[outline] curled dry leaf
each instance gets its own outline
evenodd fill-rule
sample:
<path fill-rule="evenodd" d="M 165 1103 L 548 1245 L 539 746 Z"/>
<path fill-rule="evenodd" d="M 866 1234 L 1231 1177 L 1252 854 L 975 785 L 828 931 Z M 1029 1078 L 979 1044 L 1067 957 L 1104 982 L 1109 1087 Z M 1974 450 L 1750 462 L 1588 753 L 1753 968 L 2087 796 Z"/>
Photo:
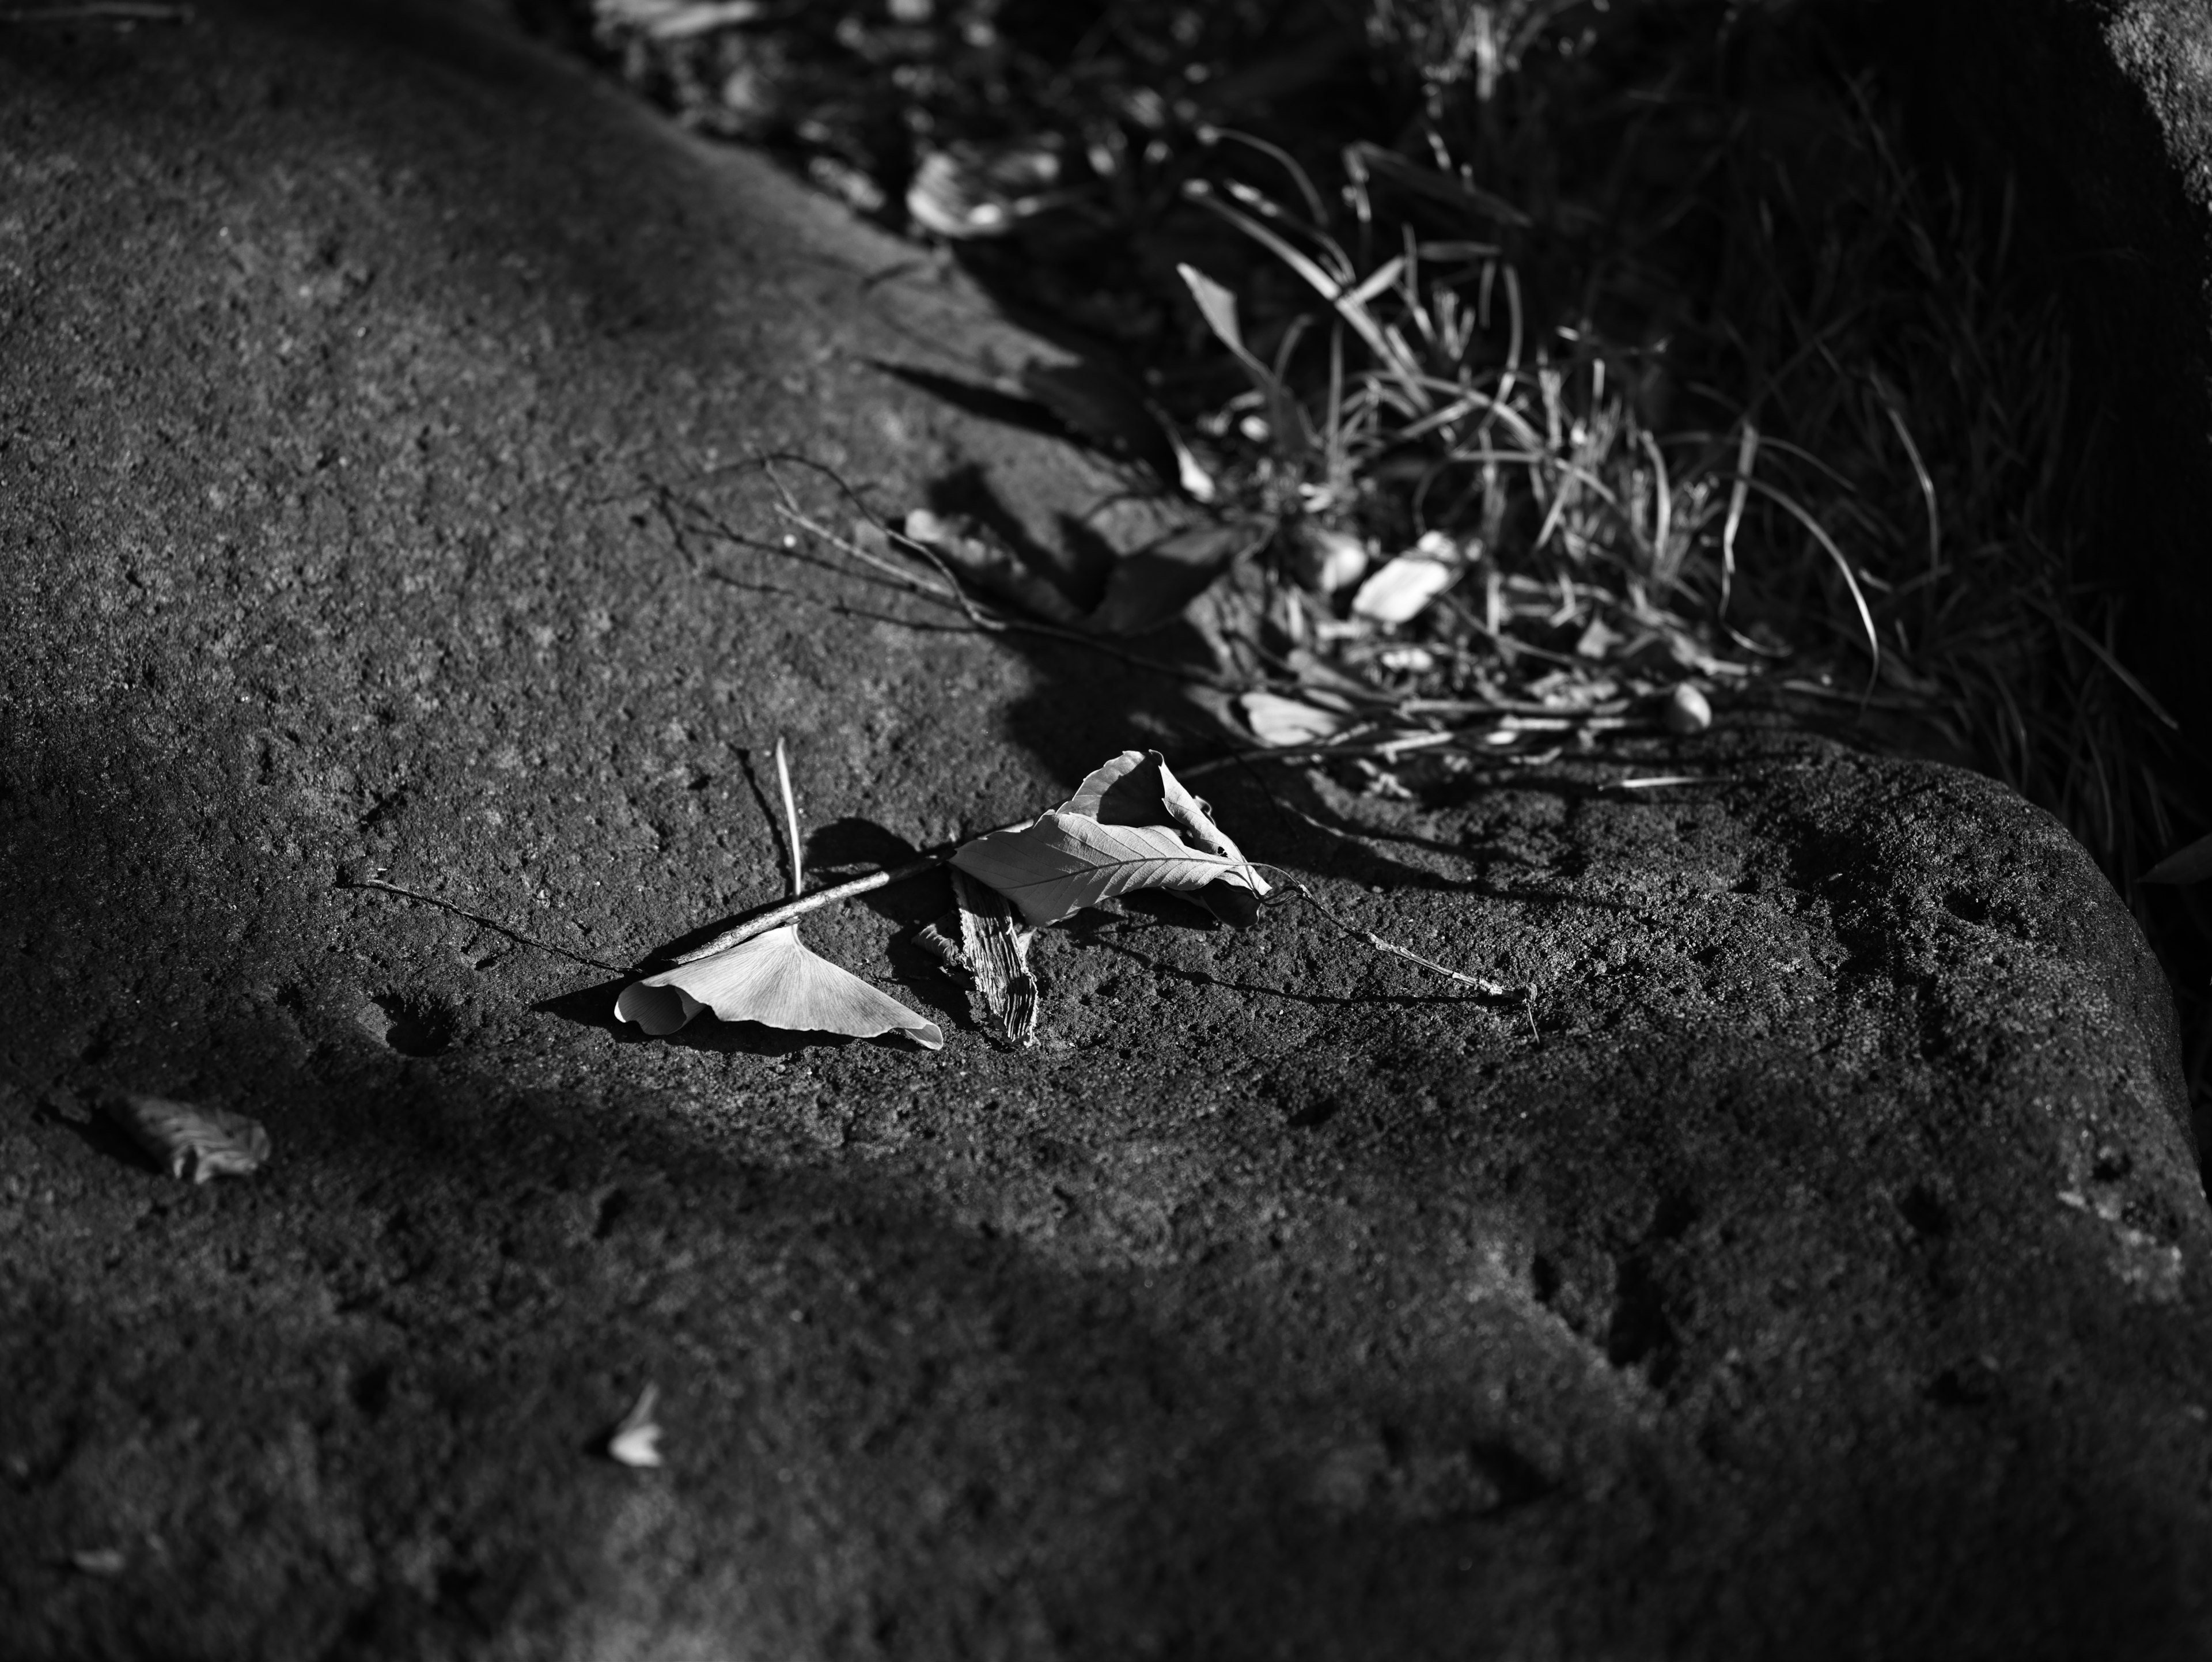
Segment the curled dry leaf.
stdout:
<path fill-rule="evenodd" d="M 966 844 L 953 856 L 952 864 L 1011 899 L 1032 927 L 1058 922 L 1085 906 L 1133 891 L 1152 888 L 1192 892 L 1230 922 L 1249 922 L 1268 886 L 1212 820 L 1207 807 L 1176 781 L 1158 753 L 1128 751 L 1092 772 L 1069 801 L 1025 827 L 996 831 Z"/>
<path fill-rule="evenodd" d="M 862 979 L 818 956 L 799 941 L 795 925 L 787 924 L 727 949 L 665 971 L 626 988 L 617 999 L 615 1014 L 656 1038 L 677 1032 L 703 1009 L 726 1021 L 750 1020 L 778 1029 L 869 1038 L 896 1031 L 905 1032 L 927 1049 L 939 1050 L 945 1042 L 939 1028 Z"/>
<path fill-rule="evenodd" d="M 270 1154 L 270 1138 L 263 1125 L 248 1117 L 220 1110 L 204 1110 L 185 1104 L 149 1096 L 128 1094 L 107 1101 L 107 1112 L 171 1177 L 204 1183 L 216 1176 L 246 1176 L 258 1168 Z"/>
<path fill-rule="evenodd" d="M 1443 533 L 1432 531 L 1423 535 L 1413 549 L 1394 557 L 1367 577 L 1355 594 L 1351 609 L 1356 616 L 1388 625 L 1408 622 L 1460 578 L 1478 551 L 1472 544 L 1465 547 Z"/>
<path fill-rule="evenodd" d="M 619 1464 L 634 1468 L 647 1469 L 660 1468 L 664 1462 L 657 1443 L 663 1434 L 654 1417 L 658 1395 L 657 1385 L 647 1382 L 627 1413 L 607 1437 L 606 1454 Z"/>

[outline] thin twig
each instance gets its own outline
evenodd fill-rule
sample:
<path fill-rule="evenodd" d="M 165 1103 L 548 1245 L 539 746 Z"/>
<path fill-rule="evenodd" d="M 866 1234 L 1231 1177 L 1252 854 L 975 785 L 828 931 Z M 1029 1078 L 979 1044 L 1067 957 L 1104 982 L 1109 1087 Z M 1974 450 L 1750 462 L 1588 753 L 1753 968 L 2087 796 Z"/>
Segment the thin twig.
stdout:
<path fill-rule="evenodd" d="M 779 734 L 775 749 L 775 758 L 786 824 L 786 831 L 790 862 L 790 895 L 795 898 L 804 893 L 803 858 L 799 823 L 789 770 L 786 742 Z"/>
<path fill-rule="evenodd" d="M 921 875 L 945 865 L 963 844 L 949 843 L 928 851 L 915 860 L 897 867 L 873 872 L 823 890 L 795 897 L 723 932 L 704 945 L 677 958 L 676 964 L 688 964 L 726 950 L 806 915 L 838 902 Z"/>
<path fill-rule="evenodd" d="M 1534 987 L 1514 989 L 1495 981 L 1464 973 L 1423 956 L 1345 921 L 1324 904 L 1305 885 L 1272 864 L 1267 868 L 1276 871 L 1279 877 L 1333 925 L 1375 950 L 1396 957 L 1474 989 L 1485 996 L 1504 997 L 1518 993 L 1525 999 L 1533 999 Z"/>
<path fill-rule="evenodd" d="M 495 919 L 441 898 L 377 878 L 341 879 L 337 886 L 343 888 L 378 890 L 428 904 L 467 919 L 527 947 L 611 973 L 623 973 L 623 968 L 531 936 Z"/>

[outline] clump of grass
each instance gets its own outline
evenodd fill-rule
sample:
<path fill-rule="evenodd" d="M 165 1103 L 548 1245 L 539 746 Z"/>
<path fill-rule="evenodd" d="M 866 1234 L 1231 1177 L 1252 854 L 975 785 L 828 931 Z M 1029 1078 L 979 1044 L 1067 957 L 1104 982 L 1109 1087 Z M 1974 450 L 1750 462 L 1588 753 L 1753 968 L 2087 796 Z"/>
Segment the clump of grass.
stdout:
<path fill-rule="evenodd" d="M 2116 655 L 2116 601 L 2079 576 L 2073 526 L 2081 478 L 2064 333 L 2052 305 L 2012 278 L 2008 215 L 1990 225 L 1901 162 L 1875 90 L 1818 60 L 1818 42 L 1786 17 L 1743 25 L 1719 8 L 1639 9 L 1599 33 L 1588 7 L 1467 5 L 1419 106 L 1397 145 L 1351 144 L 1327 190 L 1285 152 L 1252 143 L 1191 193 L 1279 261 L 1307 295 L 1244 326 L 1247 389 L 1198 423 L 1231 505 L 1284 516 L 1270 590 L 1250 603 L 1255 661 L 1279 688 L 1357 681 L 1433 726 L 1450 721 L 1449 701 L 1619 709 L 1686 680 L 1985 768 L 2058 813 L 2123 884 L 2174 836 L 2175 805 L 2153 758 L 2170 720 Z M 1331 594 L 1302 546 L 1348 536 L 1378 560 L 1439 532 L 1462 554 L 1454 588 L 1403 626 L 1364 619 L 1349 584 Z"/>

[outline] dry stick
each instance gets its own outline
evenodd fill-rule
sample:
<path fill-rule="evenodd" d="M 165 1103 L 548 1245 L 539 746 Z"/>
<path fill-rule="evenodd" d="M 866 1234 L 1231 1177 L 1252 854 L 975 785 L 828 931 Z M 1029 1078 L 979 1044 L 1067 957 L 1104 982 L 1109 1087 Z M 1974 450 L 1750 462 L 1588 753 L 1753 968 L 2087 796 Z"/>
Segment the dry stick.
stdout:
<path fill-rule="evenodd" d="M 811 894 L 797 896 L 756 917 L 732 927 L 701 947 L 676 958 L 677 965 L 690 963 L 733 947 L 786 923 L 838 902 L 921 875 L 946 864 L 962 844 L 945 844 L 901 866 L 877 871 Z"/>
<path fill-rule="evenodd" d="M 1533 1000 L 1534 987 L 1514 989 L 1489 979 L 1466 974 L 1389 941 L 1377 934 L 1346 922 L 1322 903 L 1305 885 L 1271 865 L 1287 886 L 1293 889 L 1334 926 L 1376 950 L 1394 956 L 1474 989 L 1486 996 L 1504 997 L 1518 992 L 1524 1000 Z"/>
<path fill-rule="evenodd" d="M 790 895 L 795 898 L 804 893 L 803 863 L 799 824 L 788 765 L 785 739 L 779 734 L 775 749 L 775 759 L 786 821 L 786 830 L 790 861 Z"/>
<path fill-rule="evenodd" d="M 1121 649 L 1100 636 L 1004 613 L 976 605 L 958 577 L 928 545 L 871 519 L 879 532 L 927 562 L 951 587 L 951 597 L 977 630 L 986 634 L 1026 633 L 1082 645 L 1134 667 L 1152 670 L 1224 691 L 1235 691 L 1233 685 L 1218 673 L 1149 658 Z M 906 584 L 914 592 L 943 602 L 948 597 L 820 525 L 799 510 L 769 466 L 769 458 L 761 463 L 785 499 L 776 510 L 783 518 L 845 554 Z M 852 488 L 819 463 L 805 463 L 827 473 L 850 496 Z M 756 547 L 760 546 L 718 525 L 725 536 Z"/>
<path fill-rule="evenodd" d="M 526 946 L 612 973 L 623 973 L 623 966 L 610 964 L 528 935 L 490 917 L 452 903 L 378 878 L 341 880 L 337 887 L 380 890 L 436 907 L 469 920 Z"/>

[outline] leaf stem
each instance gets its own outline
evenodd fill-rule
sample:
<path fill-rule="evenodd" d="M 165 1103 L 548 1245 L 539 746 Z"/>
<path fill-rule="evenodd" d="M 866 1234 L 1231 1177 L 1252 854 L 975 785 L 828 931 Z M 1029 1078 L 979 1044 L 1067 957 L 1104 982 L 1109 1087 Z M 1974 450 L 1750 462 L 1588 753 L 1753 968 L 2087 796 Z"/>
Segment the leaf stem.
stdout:
<path fill-rule="evenodd" d="M 1388 941 L 1375 933 L 1348 922 L 1332 911 L 1303 883 L 1271 864 L 1286 886 L 1295 891 L 1328 922 L 1371 948 L 1401 959 L 1456 982 L 1472 987 L 1485 996 L 1504 997 L 1518 994 L 1525 1000 L 1533 1000 L 1533 987 L 1511 988 L 1496 981 L 1464 973 Z"/>
<path fill-rule="evenodd" d="M 702 947 L 677 957 L 676 964 L 687 964 L 726 950 L 806 915 L 841 901 L 916 877 L 944 866 L 970 838 L 936 847 L 897 867 L 878 870 L 812 893 L 796 896 L 720 933 Z M 1002 829 L 1018 829 L 1031 822 L 1024 819 Z"/>

